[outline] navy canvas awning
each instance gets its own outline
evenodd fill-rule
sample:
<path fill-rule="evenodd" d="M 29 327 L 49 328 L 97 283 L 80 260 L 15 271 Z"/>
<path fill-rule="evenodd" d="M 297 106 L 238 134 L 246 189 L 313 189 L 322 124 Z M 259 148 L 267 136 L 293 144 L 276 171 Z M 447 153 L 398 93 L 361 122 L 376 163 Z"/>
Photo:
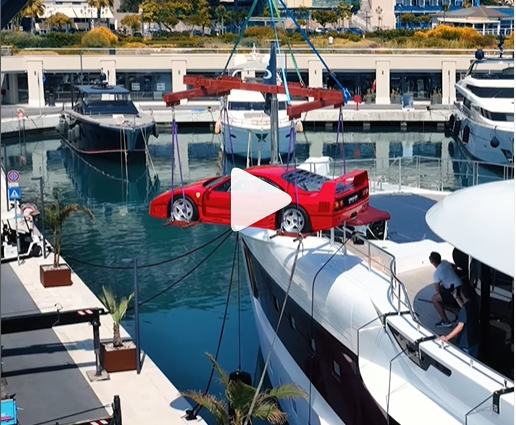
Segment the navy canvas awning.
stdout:
<path fill-rule="evenodd" d="M 86 94 L 110 94 L 119 95 L 130 94 L 129 90 L 121 86 L 103 86 L 97 85 L 99 86 L 85 85 L 78 85 L 74 87 Z"/>

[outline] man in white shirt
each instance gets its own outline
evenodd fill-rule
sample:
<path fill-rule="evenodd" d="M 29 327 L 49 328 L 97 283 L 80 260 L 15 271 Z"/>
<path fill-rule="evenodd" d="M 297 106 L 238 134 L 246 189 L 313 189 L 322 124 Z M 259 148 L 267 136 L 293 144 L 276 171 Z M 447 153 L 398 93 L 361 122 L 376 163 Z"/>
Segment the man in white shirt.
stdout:
<path fill-rule="evenodd" d="M 430 262 L 436 269 L 433 276 L 434 286 L 436 292 L 431 301 L 442 320 L 436 323 L 435 326 L 438 327 L 448 328 L 452 326 L 452 324 L 448 319 L 444 308 L 444 304 L 452 304 L 457 303 L 456 297 L 459 297 L 462 284 L 460 279 L 455 272 L 451 264 L 447 261 L 441 259 L 441 255 L 436 252 L 432 252 L 429 258 Z"/>

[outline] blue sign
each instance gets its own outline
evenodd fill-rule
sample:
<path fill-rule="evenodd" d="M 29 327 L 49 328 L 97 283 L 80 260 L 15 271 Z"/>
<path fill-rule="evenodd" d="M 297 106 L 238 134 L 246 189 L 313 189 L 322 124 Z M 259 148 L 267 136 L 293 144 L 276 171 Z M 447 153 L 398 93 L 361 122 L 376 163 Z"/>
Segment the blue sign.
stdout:
<path fill-rule="evenodd" d="M 42 79 L 43 83 L 47 82 L 46 81 L 46 76 L 44 75 L 43 74 Z"/>
<path fill-rule="evenodd" d="M 8 188 L 8 194 L 9 200 L 13 201 L 17 201 L 21 199 L 21 189 L 18 187 L 10 187 L 12 188 Z"/>

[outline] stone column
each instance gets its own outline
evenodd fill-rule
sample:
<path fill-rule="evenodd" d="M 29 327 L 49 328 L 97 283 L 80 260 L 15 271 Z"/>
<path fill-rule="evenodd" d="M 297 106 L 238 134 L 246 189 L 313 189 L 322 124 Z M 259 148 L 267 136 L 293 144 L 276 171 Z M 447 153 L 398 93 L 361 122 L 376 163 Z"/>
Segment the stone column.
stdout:
<path fill-rule="evenodd" d="M 376 104 L 386 105 L 390 104 L 390 61 L 376 61 Z"/>
<path fill-rule="evenodd" d="M 189 134 L 181 134 L 181 130 L 178 130 L 179 154 L 181 161 L 182 171 L 183 175 L 183 179 L 188 180 L 196 181 L 204 177 L 201 176 L 190 180 L 189 159 L 189 154 L 188 150 L 189 144 L 192 140 L 192 136 Z M 179 165 L 178 154 L 175 150 L 175 169 L 174 176 L 175 182 L 180 183 Z"/>
<path fill-rule="evenodd" d="M 456 76 L 456 61 L 442 61 L 442 105 L 453 105 L 456 100 L 456 92 L 455 88 Z"/>
<path fill-rule="evenodd" d="M 183 81 L 184 76 L 187 74 L 187 61 L 183 60 L 172 60 L 171 63 L 172 79 L 171 84 L 172 82 L 172 92 L 174 93 L 186 90 L 187 88 Z M 185 104 L 187 101 L 182 99 L 181 104 Z"/>
<path fill-rule="evenodd" d="M 43 61 L 27 61 L 27 68 L 28 90 L 28 106 L 30 107 L 37 108 L 41 107 L 42 109 L 45 105 L 44 93 L 43 76 Z"/>
<path fill-rule="evenodd" d="M 381 176 L 388 174 L 388 170 L 390 165 L 389 157 L 390 147 L 390 142 L 387 140 L 382 139 L 384 138 L 380 138 L 375 142 L 376 160 L 376 173 L 375 171 L 376 176 L 374 176 L 377 179 Z M 373 176 L 369 176 L 372 178 Z"/>
<path fill-rule="evenodd" d="M 324 142 L 323 137 L 314 137 L 310 140 L 309 155 L 310 157 L 314 157 L 318 158 L 323 156 L 323 148 Z"/>
<path fill-rule="evenodd" d="M 311 88 L 323 88 L 323 70 L 322 63 L 318 60 L 309 60 L 308 65 L 308 86 Z M 313 98 L 309 98 L 309 101 L 313 101 Z"/>

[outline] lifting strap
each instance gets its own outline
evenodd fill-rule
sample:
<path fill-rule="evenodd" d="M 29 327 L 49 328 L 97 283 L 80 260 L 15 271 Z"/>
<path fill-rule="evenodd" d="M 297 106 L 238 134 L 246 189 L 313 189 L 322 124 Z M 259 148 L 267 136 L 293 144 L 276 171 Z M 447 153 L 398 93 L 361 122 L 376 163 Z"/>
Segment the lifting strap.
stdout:
<path fill-rule="evenodd" d="M 170 218 L 173 222 L 174 218 L 174 180 L 176 157 L 176 150 L 177 152 L 177 159 L 179 170 L 181 190 L 182 190 L 183 206 L 183 211 L 184 217 L 186 222 L 188 222 L 187 217 L 186 200 L 182 168 L 179 145 L 178 136 L 178 128 L 175 116 L 175 108 L 172 111 L 173 116 L 172 119 L 172 148 L 171 155 L 172 163 L 171 186 L 171 202 L 170 206 L 171 216 Z"/>

